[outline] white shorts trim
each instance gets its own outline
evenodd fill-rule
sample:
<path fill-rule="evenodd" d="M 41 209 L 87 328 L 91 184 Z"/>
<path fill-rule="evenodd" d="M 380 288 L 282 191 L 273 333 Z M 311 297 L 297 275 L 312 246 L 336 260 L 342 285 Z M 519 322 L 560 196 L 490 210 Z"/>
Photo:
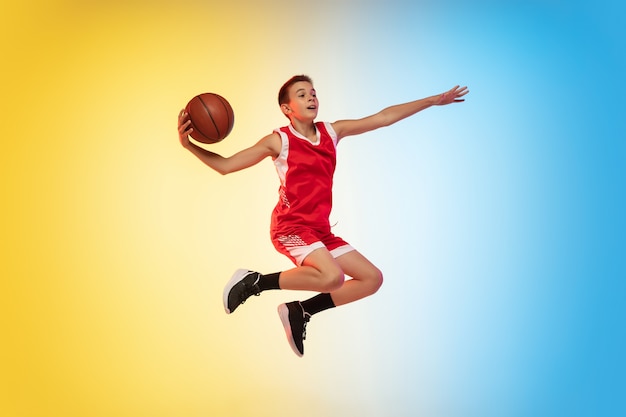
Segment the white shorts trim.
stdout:
<path fill-rule="evenodd" d="M 290 255 L 294 258 L 298 266 L 301 266 L 307 256 L 317 249 L 326 247 L 321 241 L 319 241 L 307 246 L 303 246 L 295 247 L 289 250 Z M 351 245 L 348 244 L 329 251 L 331 255 L 335 259 L 342 255 L 355 250 Z"/>
<path fill-rule="evenodd" d="M 355 250 L 351 245 L 347 244 L 330 251 L 331 255 L 336 259 L 340 256 Z"/>
<path fill-rule="evenodd" d="M 324 248 L 326 246 L 320 241 L 318 241 L 306 246 L 296 246 L 288 249 L 289 253 L 295 260 L 298 266 L 301 266 L 305 258 L 311 253 L 315 250 L 320 248 Z"/>

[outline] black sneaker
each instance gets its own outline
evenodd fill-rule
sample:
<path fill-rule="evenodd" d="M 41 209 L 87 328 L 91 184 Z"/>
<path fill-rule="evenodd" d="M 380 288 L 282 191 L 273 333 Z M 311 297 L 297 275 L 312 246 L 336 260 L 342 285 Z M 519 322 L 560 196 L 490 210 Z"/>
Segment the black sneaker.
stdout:
<path fill-rule="evenodd" d="M 251 295 L 259 295 L 261 291 L 258 285 L 260 273 L 244 269 L 240 269 L 235 272 L 226 285 L 223 292 L 223 302 L 226 313 L 229 314 L 233 312 L 239 305 L 244 303 Z"/>
<path fill-rule="evenodd" d="M 302 357 L 304 353 L 304 349 L 303 342 L 306 337 L 306 326 L 310 319 L 311 315 L 303 310 L 300 302 L 296 301 L 285 304 L 278 305 L 278 313 L 284 327 L 288 341 L 293 351 L 300 357 Z"/>

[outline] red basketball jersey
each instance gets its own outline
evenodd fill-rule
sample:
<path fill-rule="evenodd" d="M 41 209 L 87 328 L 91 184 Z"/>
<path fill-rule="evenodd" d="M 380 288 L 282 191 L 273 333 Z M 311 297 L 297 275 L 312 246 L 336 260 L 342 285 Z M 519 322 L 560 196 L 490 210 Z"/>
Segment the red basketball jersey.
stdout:
<path fill-rule="evenodd" d="M 314 124 L 317 131 L 317 142 L 313 143 L 308 139 L 299 133 L 290 125 L 274 130 L 280 135 L 282 142 L 282 150 L 274 162 L 280 180 L 279 195 L 279 200 L 272 214 L 272 229 L 274 233 L 282 231 L 286 232 L 293 226 L 305 226 L 319 230 L 330 230 L 329 217 L 332 207 L 332 190 L 336 159 L 337 136 L 330 123 L 318 122 Z"/>

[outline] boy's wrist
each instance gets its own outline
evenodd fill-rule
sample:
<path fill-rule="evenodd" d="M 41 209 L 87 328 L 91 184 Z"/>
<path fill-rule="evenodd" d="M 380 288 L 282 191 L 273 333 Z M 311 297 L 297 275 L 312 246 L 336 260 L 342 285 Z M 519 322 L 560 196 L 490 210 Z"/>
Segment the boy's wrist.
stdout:
<path fill-rule="evenodd" d="M 184 148 L 189 149 L 187 150 L 192 150 L 195 146 L 195 145 L 188 137 L 187 141 L 186 141 L 182 144 Z"/>

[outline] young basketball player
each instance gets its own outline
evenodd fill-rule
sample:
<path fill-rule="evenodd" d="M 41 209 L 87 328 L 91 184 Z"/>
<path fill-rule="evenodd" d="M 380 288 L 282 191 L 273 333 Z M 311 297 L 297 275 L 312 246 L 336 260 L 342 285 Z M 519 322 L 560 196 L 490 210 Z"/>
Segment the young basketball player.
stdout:
<path fill-rule="evenodd" d="M 291 78 L 280 89 L 278 99 L 280 109 L 290 121 L 289 125 L 275 130 L 254 145 L 229 157 L 224 157 L 200 147 L 190 141 L 189 135 L 192 131 L 188 115 L 183 109 L 178 116 L 178 130 L 181 144 L 209 167 L 222 174 L 227 174 L 253 166 L 268 157 L 272 158 L 280 180 L 279 199 L 273 211 L 271 223 L 271 238 L 277 250 L 291 259 L 296 266 L 286 271 L 264 274 L 244 269 L 237 270 L 226 284 L 223 293 L 225 313 L 230 314 L 251 296 L 273 289 L 308 290 L 320 293 L 307 300 L 291 302 L 278 306 L 278 312 L 291 347 L 298 356 L 303 356 L 306 325 L 312 316 L 324 310 L 349 303 L 374 294 L 384 281 L 381 271 L 345 241 L 332 233 L 329 220 L 332 204 L 332 188 L 337 145 L 344 137 L 356 135 L 393 124 L 431 106 L 462 102 L 468 91 L 467 87 L 455 87 L 445 93 L 390 107 L 368 117 L 352 120 L 340 120 L 333 123 L 315 122 L 318 112 L 319 104 L 312 81 L 308 76 L 300 75 Z"/>

